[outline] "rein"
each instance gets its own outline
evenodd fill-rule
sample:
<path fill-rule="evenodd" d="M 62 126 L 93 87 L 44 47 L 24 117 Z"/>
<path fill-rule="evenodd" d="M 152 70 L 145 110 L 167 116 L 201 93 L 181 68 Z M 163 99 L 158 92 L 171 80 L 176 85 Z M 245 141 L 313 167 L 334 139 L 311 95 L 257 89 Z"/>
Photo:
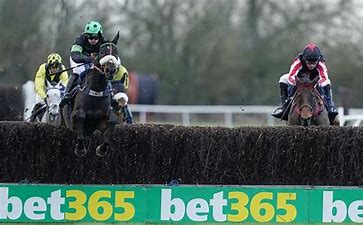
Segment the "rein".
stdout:
<path fill-rule="evenodd" d="M 87 95 L 95 97 L 108 97 L 111 91 L 109 87 L 109 85 L 107 85 L 106 90 L 98 92 L 97 91 L 93 91 L 87 83 L 86 85 L 79 89 L 79 90 Z M 99 73 L 99 75 L 105 75 L 105 73 L 97 66 L 93 64 L 93 68 L 97 70 Z"/>
<path fill-rule="evenodd" d="M 100 68 L 93 64 L 93 68 L 94 68 L 100 72 L 100 74 L 105 74 Z"/>
<path fill-rule="evenodd" d="M 102 91 L 96 91 L 92 90 L 88 84 L 86 82 L 86 85 L 81 88 L 80 91 L 81 91 L 87 95 L 95 97 L 105 97 L 109 96 L 112 90 L 112 88 L 110 88 L 110 85 L 107 85 L 106 89 Z M 101 61 L 100 63 L 101 58 L 96 61 L 98 62 L 98 66 L 94 64 L 92 64 L 91 69 L 95 69 L 97 70 L 99 74 L 97 75 L 104 75 L 106 80 L 112 79 L 114 74 L 109 71 L 106 70 L 110 68 L 105 67 L 106 69 L 104 72 L 103 68 L 104 70 L 104 65 Z M 102 49 L 104 45 L 105 46 L 109 45 L 114 47 L 116 50 L 116 54 L 117 52 L 117 48 L 115 44 L 111 43 L 106 43 L 100 46 L 100 54 Z M 113 51 L 113 48 L 111 47 L 110 46 L 108 50 L 107 48 L 106 56 L 108 52 L 109 54 L 107 55 L 112 55 Z M 113 63 L 115 62 L 113 61 L 112 61 Z"/>

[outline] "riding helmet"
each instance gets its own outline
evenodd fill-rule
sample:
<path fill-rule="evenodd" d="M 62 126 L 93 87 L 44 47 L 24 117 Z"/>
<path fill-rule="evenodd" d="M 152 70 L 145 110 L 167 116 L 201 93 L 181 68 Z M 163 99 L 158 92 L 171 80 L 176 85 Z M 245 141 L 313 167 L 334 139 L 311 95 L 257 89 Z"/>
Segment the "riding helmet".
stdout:
<path fill-rule="evenodd" d="M 62 59 L 60 55 L 56 53 L 54 53 L 50 54 L 47 58 L 47 64 L 50 65 L 57 65 L 61 63 L 62 61 Z"/>
<path fill-rule="evenodd" d="M 320 60 L 322 56 L 321 52 L 318 46 L 314 44 L 308 44 L 304 49 L 302 55 L 304 60 L 313 61 L 315 62 Z"/>
<path fill-rule="evenodd" d="M 89 21 L 86 25 L 84 29 L 84 33 L 89 34 L 98 34 L 98 32 L 103 32 L 102 27 L 100 23 L 96 21 Z"/>

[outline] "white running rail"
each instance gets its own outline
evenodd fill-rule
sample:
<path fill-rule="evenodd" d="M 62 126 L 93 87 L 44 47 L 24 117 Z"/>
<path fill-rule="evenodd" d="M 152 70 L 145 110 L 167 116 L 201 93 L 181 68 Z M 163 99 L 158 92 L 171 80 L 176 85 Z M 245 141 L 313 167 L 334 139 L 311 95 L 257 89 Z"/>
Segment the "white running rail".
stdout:
<path fill-rule="evenodd" d="M 135 114 L 138 123 L 150 123 L 149 117 L 150 113 L 155 114 L 176 114 L 181 115 L 181 122 L 176 122 L 186 126 L 193 124 L 192 122 L 191 115 L 202 114 L 219 114 L 223 115 L 223 121 L 218 121 L 217 125 L 231 127 L 238 126 L 249 120 L 253 119 L 260 125 L 268 126 L 283 125 L 284 123 L 279 120 L 274 118 L 270 115 L 278 106 L 242 105 L 185 105 L 130 105 L 129 106 L 132 113 Z M 339 107 L 340 122 L 341 126 L 358 126 L 363 125 L 363 109 L 355 109 L 353 108 L 349 110 L 350 115 L 343 115 L 343 109 Z M 24 111 L 24 120 L 30 116 L 30 112 L 35 103 L 34 83 L 33 81 L 29 81 L 23 85 L 25 113 Z M 237 123 L 235 118 L 240 116 L 244 122 Z"/>
<path fill-rule="evenodd" d="M 270 114 L 277 108 L 274 106 L 243 106 L 221 105 L 163 105 L 129 105 L 130 109 L 132 113 L 139 113 L 139 123 L 148 123 L 147 116 L 148 113 L 166 113 L 181 114 L 182 120 L 181 124 L 187 126 L 191 124 L 190 114 L 224 114 L 224 123 L 219 125 L 230 127 L 234 127 L 233 114 L 260 114 L 265 116 L 268 125 L 275 125 L 275 120 Z"/>
<path fill-rule="evenodd" d="M 280 120 L 273 118 L 270 114 L 275 110 L 277 106 L 242 106 L 220 105 L 211 106 L 195 105 L 130 105 L 130 110 L 134 113 L 139 113 L 139 123 L 148 123 L 147 114 L 150 113 L 159 113 L 163 114 L 168 113 L 182 114 L 182 125 L 187 126 L 191 124 L 190 114 L 224 114 L 224 123 L 220 125 L 223 125 L 229 127 L 234 127 L 233 115 L 238 114 L 259 114 L 264 115 L 267 121 L 265 125 L 270 126 L 281 125 Z M 363 109 L 357 109 L 353 108 L 349 110 L 352 115 L 343 115 L 343 108 L 340 106 L 339 111 L 340 126 L 360 126 L 363 119 Z"/>

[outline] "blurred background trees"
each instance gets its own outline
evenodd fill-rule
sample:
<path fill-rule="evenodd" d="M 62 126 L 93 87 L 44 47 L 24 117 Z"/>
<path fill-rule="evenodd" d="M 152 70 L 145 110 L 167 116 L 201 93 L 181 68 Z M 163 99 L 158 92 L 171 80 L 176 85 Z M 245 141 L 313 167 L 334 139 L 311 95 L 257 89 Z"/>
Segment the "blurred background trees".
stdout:
<path fill-rule="evenodd" d="M 36 71 L 49 53 L 58 52 L 63 56 L 64 64 L 68 67 L 69 50 L 74 40 L 83 30 L 84 25 L 90 20 L 99 20 L 103 26 L 106 37 L 112 38 L 119 29 L 121 36 L 118 45 L 123 63 L 128 69 L 146 73 L 157 73 L 160 78 L 159 104 L 253 104 L 275 105 L 279 103 L 278 78 L 283 74 L 288 72 L 289 66 L 295 56 L 311 41 L 320 46 L 326 59 L 335 97 L 341 89 L 352 91 L 352 103 L 354 107 L 363 107 L 360 97 L 360 91 L 363 87 L 362 69 L 363 53 L 361 46 L 363 35 L 361 21 L 363 17 L 363 6 L 360 1 L 348 0 L 329 0 L 311 1 L 289 0 L 156 0 L 89 0 L 85 1 L 63 0 L 0 0 L 0 51 L 2 55 L 0 62 L 0 83 L 21 84 L 33 78 Z"/>

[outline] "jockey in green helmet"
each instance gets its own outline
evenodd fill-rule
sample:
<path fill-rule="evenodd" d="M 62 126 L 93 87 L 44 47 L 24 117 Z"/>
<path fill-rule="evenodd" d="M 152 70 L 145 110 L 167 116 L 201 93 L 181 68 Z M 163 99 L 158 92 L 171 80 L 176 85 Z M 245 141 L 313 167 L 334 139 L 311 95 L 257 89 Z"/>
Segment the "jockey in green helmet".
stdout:
<path fill-rule="evenodd" d="M 62 107 L 70 102 L 71 98 L 70 93 L 73 88 L 77 85 L 79 80 L 81 84 L 85 76 L 85 71 L 89 69 L 91 65 L 99 54 L 100 48 L 101 45 L 107 42 L 103 35 L 103 29 L 100 23 L 96 21 L 89 21 L 84 28 L 84 32 L 78 37 L 76 39 L 71 49 L 70 65 L 73 69 L 72 74 L 69 80 L 65 91 L 65 95 L 59 107 Z M 113 103 L 118 102 L 123 102 L 122 110 L 126 111 L 127 117 L 127 123 L 133 123 L 132 115 L 127 106 L 128 97 L 127 97 L 126 93 L 128 86 L 129 76 L 127 71 L 125 67 L 121 65 L 121 61 L 118 57 L 119 65 L 117 71 L 114 78 L 112 82 L 113 90 L 115 93 L 113 100 Z M 117 104 L 113 104 L 114 107 Z"/>
<path fill-rule="evenodd" d="M 61 104 L 62 105 L 70 101 L 70 92 L 77 83 L 81 74 L 81 80 L 85 79 L 84 78 L 84 72 L 89 69 L 92 63 L 98 55 L 100 46 L 107 41 L 105 39 L 103 36 L 103 31 L 102 27 L 100 23 L 96 21 L 89 21 L 84 28 L 84 32 L 77 37 L 74 42 L 71 48 L 70 65 L 72 67 L 74 67 L 65 91 L 66 92 L 63 100 Z"/>

